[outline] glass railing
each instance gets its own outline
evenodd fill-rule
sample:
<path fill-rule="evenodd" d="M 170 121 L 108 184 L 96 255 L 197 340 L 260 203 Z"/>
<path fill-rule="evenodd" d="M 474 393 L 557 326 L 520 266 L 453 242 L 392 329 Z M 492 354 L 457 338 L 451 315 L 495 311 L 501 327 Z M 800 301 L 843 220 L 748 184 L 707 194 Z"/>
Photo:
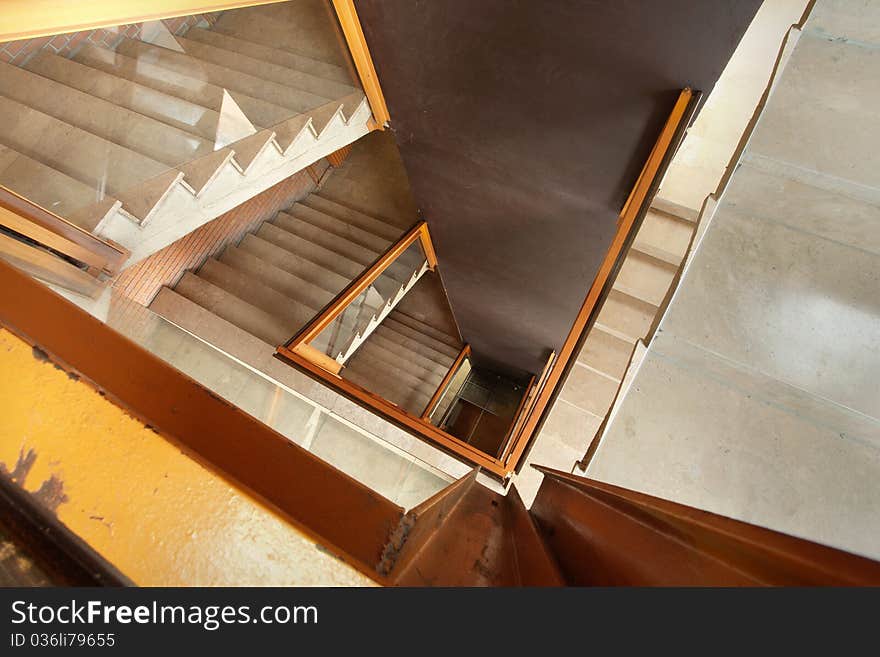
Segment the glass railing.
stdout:
<path fill-rule="evenodd" d="M 358 347 L 412 287 L 420 277 L 428 268 L 428 260 L 420 241 L 416 240 L 400 256 L 385 269 L 339 314 L 310 342 L 311 346 L 323 354 L 344 365 Z"/>
<path fill-rule="evenodd" d="M 421 221 L 336 297 L 308 326 L 286 343 L 277 348 L 277 353 L 290 361 L 302 358 L 330 373 L 337 374 L 348 360 L 426 271 L 435 269 L 436 259 L 426 223 Z"/>

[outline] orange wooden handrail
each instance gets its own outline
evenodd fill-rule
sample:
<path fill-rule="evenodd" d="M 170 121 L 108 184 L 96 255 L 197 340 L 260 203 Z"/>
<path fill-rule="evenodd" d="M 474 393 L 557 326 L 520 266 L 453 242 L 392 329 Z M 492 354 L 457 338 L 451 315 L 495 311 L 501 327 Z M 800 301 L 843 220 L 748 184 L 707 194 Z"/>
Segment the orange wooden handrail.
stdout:
<path fill-rule="evenodd" d="M 465 359 L 470 355 L 471 351 L 470 346 L 466 344 L 462 349 L 444 376 L 425 408 L 420 417 L 427 421 L 429 417 L 440 400 L 447 387 Z"/>
<path fill-rule="evenodd" d="M 129 256 L 129 252 L 122 247 L 94 235 L 5 187 L 0 186 L 0 224 L 37 242 L 111 276 L 117 273 Z"/>
<path fill-rule="evenodd" d="M 276 349 L 280 352 L 294 352 L 322 367 L 333 374 L 338 374 L 341 368 L 341 364 L 310 346 L 311 342 L 328 326 L 347 309 L 349 305 L 353 302 L 416 241 L 420 242 L 427 261 L 428 268 L 433 271 L 436 267 L 437 261 L 426 222 L 421 221 L 388 250 L 362 274 L 340 293 L 310 324 L 287 342 Z"/>

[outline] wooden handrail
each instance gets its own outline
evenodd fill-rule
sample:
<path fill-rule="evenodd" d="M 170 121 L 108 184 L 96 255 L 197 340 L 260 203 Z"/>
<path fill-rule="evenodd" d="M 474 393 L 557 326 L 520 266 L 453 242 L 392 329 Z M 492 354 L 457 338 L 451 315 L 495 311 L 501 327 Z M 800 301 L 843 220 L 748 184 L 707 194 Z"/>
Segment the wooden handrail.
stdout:
<path fill-rule="evenodd" d="M 308 345 L 328 326 L 347 309 L 350 304 L 354 301 L 415 242 L 419 241 L 425 254 L 428 267 L 432 271 L 436 268 L 437 261 L 426 222 L 421 221 L 412 228 L 397 242 L 393 245 L 362 274 L 350 284 L 306 327 L 278 349 L 293 352 L 299 350 L 300 354 L 308 358 L 311 352 L 300 347 Z M 331 366 L 330 371 L 337 375 L 339 368 Z M 330 365 L 325 360 L 324 365 Z"/>
<path fill-rule="evenodd" d="M 470 346 L 466 344 L 459 353 L 455 360 L 447 371 L 422 413 L 420 418 L 427 421 L 437 404 L 438 404 L 451 380 L 462 364 L 465 358 L 469 356 L 471 352 Z"/>
<path fill-rule="evenodd" d="M 326 370 L 308 359 L 293 351 L 282 346 L 276 350 L 276 357 L 294 365 L 331 386 L 341 393 L 398 425 L 410 430 L 440 448 L 463 457 L 473 464 L 478 465 L 485 471 L 503 480 L 507 472 L 498 459 L 490 456 L 465 442 L 443 431 L 419 417 L 409 413 L 395 404 L 343 378 L 331 374 Z"/>
<path fill-rule="evenodd" d="M 502 462 L 506 465 L 513 462 L 511 469 L 515 469 L 522 454 L 526 448 L 529 440 L 523 440 L 523 428 L 533 412 L 538 398 L 545 387 L 550 374 L 556 361 L 556 352 L 551 352 L 537 381 L 533 380 L 534 384 L 529 393 L 529 398 L 525 399 L 525 404 L 518 412 L 504 451 L 501 457 Z"/>
<path fill-rule="evenodd" d="M 130 252 L 122 247 L 94 235 L 54 213 L 38 205 L 5 187 L 0 186 L 0 224 L 28 237 L 54 250 L 103 272 L 110 276 L 115 275 L 128 258 Z"/>
<path fill-rule="evenodd" d="M 354 4 L 353 0 L 331 0 L 337 16 L 363 88 L 373 113 L 377 129 L 384 129 L 385 124 L 390 120 L 390 115 L 363 32 Z"/>

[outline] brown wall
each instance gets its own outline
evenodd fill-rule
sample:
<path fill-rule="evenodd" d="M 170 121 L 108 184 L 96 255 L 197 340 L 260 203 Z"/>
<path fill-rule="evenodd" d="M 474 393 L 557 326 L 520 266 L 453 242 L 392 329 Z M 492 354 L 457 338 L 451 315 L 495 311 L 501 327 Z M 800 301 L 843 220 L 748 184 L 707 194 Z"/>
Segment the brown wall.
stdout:
<path fill-rule="evenodd" d="M 356 5 L 389 107 L 391 122 L 420 210 L 430 226 L 451 305 L 466 340 L 482 362 L 533 372 L 540 370 L 550 349 L 559 350 L 613 235 L 618 214 L 682 86 L 710 92 L 761 0 L 552 0 L 451 0 L 417 3 L 407 0 L 357 0 Z"/>

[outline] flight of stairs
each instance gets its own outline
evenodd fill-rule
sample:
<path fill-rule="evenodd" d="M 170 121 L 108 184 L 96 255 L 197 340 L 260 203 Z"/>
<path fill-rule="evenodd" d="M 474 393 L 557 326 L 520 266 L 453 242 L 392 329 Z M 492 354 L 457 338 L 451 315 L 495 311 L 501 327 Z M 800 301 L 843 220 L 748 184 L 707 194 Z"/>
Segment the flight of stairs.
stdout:
<path fill-rule="evenodd" d="M 0 183 L 95 234 L 117 242 L 132 252 L 129 265 L 142 259 L 285 178 L 368 133 L 371 110 L 362 90 L 342 63 L 332 18 L 321 0 L 303 0 L 225 12 L 210 29 L 192 28 L 183 36 L 165 35 L 164 46 L 124 37 L 113 50 L 86 42 L 68 58 L 42 49 L 20 67 L 0 63 Z"/>
<path fill-rule="evenodd" d="M 205 334 L 207 322 L 211 324 L 212 343 L 235 356 L 235 327 L 265 345 L 260 356 L 273 352 L 276 346 L 285 342 L 306 325 L 317 313 L 403 234 L 399 228 L 330 200 L 315 192 L 243 237 L 239 245 L 229 245 L 219 257 L 210 259 L 194 272 L 186 272 L 173 289 L 163 288 L 150 305 L 151 310 L 197 335 Z"/>
<path fill-rule="evenodd" d="M 458 339 L 398 310 L 393 310 L 359 348 L 341 373 L 342 377 L 396 404 L 411 414 L 420 416 L 463 347 Z"/>
<path fill-rule="evenodd" d="M 569 401 L 601 419 L 611 406 L 629 364 L 636 342 L 646 337 L 660 311 L 690 244 L 695 229 L 694 216 L 665 206 L 660 202 L 649 210 L 621 267 L 605 302 L 577 360 L 578 365 L 573 369 L 560 395 L 561 399 Z"/>
<path fill-rule="evenodd" d="M 534 461 L 569 473 L 584 456 L 624 385 L 638 342 L 646 338 L 662 310 L 695 234 L 697 213 L 656 198 L 640 228 L 590 332 L 527 459 L 516 480 L 526 505 L 531 504 L 541 482 L 541 475 L 528 466 Z"/>

